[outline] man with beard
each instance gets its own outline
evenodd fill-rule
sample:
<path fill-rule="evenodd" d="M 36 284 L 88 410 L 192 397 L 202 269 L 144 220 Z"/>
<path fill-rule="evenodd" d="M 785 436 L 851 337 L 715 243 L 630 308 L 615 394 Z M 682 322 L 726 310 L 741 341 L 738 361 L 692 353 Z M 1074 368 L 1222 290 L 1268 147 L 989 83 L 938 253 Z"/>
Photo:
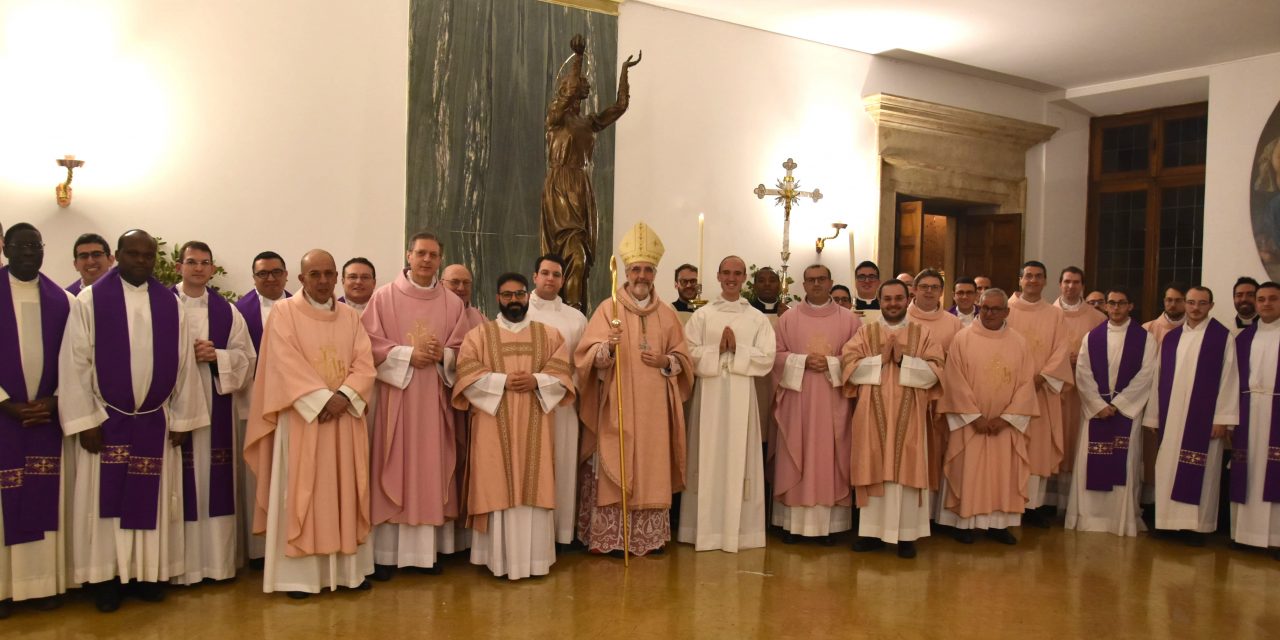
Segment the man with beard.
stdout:
<path fill-rule="evenodd" d="M 641 555 L 660 550 L 670 538 L 669 510 L 673 493 L 683 490 L 685 482 L 685 422 L 682 404 L 690 395 L 694 373 L 683 329 L 673 309 L 660 301 L 652 285 L 664 250 L 659 237 L 642 221 L 625 234 L 618 251 L 624 265 L 626 284 L 616 292 L 616 306 L 610 299 L 600 302 L 573 357 L 580 385 L 580 413 L 584 426 L 580 448 L 581 473 L 578 535 L 591 552 L 623 554 L 624 538 L 630 538 L 629 553 Z M 619 401 L 622 411 L 629 536 L 624 536 L 622 512 L 622 464 L 619 441 Z M 614 377 L 621 368 L 622 384 Z"/>
<path fill-rule="evenodd" d="M 1028 440 L 1028 461 L 1031 473 L 1027 488 L 1027 522 L 1033 526 L 1048 527 L 1056 511 L 1055 502 L 1057 495 L 1050 492 L 1050 482 L 1058 472 L 1064 456 L 1061 392 L 1072 380 L 1066 325 L 1062 310 L 1044 300 L 1042 296 L 1048 273 L 1043 263 L 1028 260 L 1021 268 L 1019 275 L 1020 291 L 1009 299 L 1008 327 L 1025 338 L 1036 374 L 1035 382 L 1039 411 L 1033 414 L 1026 432 Z"/>
<path fill-rule="evenodd" d="M 389 580 L 396 567 L 415 567 L 439 574 L 438 553 L 454 553 L 462 541 L 454 533 L 461 517 L 458 475 L 463 473 L 457 453 L 458 441 L 449 387 L 457 351 L 471 325 L 465 320 L 463 300 L 446 290 L 436 277 L 443 249 L 436 235 L 420 231 L 410 239 L 406 253 L 407 268 L 389 285 L 375 291 L 361 321 L 370 338 L 378 375 L 372 432 L 372 514 L 374 526 L 375 580 Z"/>
<path fill-rule="evenodd" d="M 1036 374 L 1025 338 L 1008 327 L 1004 318 L 1009 314 L 1007 294 L 997 288 L 990 288 L 979 297 L 979 321 L 957 335 L 950 350 L 943 377 L 944 393 L 937 410 L 947 415 L 950 431 L 942 487 L 944 504 L 937 523 L 955 528 L 954 537 L 959 543 L 973 544 L 975 530 L 985 530 L 989 538 L 1011 546 L 1018 542 L 1007 528 L 1020 525 L 1026 502 L 1028 475 L 1026 430 L 1031 417 L 1038 411 L 1033 378 Z"/>
<path fill-rule="evenodd" d="M 116 246 L 117 268 L 80 293 L 68 319 L 59 361 L 59 409 L 65 434 L 78 436 L 75 467 L 73 563 L 75 583 L 97 583 L 96 606 L 105 613 L 118 609 L 122 598 L 121 584 L 137 580 L 136 595 L 149 602 L 165 598 L 161 583 L 184 573 L 184 534 L 179 509 L 183 503 L 181 446 L 193 430 L 211 423 L 189 337 L 188 319 L 177 297 L 153 276 L 158 249 L 156 240 L 143 230 L 130 230 L 121 236 Z"/>
<path fill-rule="evenodd" d="M 65 288 L 74 296 L 78 294 L 82 288 L 90 286 L 111 269 L 115 262 L 106 239 L 95 233 L 86 233 L 78 237 L 73 246 L 73 266 L 81 278 Z"/>
<path fill-rule="evenodd" d="M 347 304 L 359 313 L 363 313 L 376 287 L 376 271 L 373 264 L 368 259 L 361 257 L 353 257 L 344 264 L 342 270 L 342 283 L 344 295 L 337 300 L 341 303 Z"/>
<path fill-rule="evenodd" d="M 266 536 L 264 592 L 287 591 L 290 598 L 303 599 L 326 588 L 370 589 L 366 576 L 373 572 L 370 513 L 369 445 L 365 414 L 373 389 L 375 373 L 369 339 L 356 311 L 336 302 L 333 292 L 340 274 L 330 253 L 317 249 L 303 254 L 299 278 L 304 292 L 279 304 L 273 312 L 260 349 L 245 448 L 245 458 L 258 479 L 253 530 Z"/>
<path fill-rule="evenodd" d="M 1252 325 L 1257 321 L 1256 299 L 1259 283 L 1251 277 L 1244 276 L 1237 279 L 1233 287 L 1233 302 L 1236 312 L 1234 333 Z"/>
<path fill-rule="evenodd" d="M 257 357 L 244 321 L 239 312 L 215 290 L 207 286 L 216 269 L 211 248 L 205 242 L 189 241 L 180 248 L 177 269 L 182 281 L 174 288 L 188 321 L 186 346 L 197 363 L 203 395 L 201 399 L 210 409 L 211 423 L 209 429 L 197 429 L 182 447 L 184 462 L 184 506 L 186 565 L 184 573 L 173 580 L 177 584 L 193 585 L 205 580 L 226 580 L 234 577 L 237 567 L 243 563 L 243 553 L 237 541 L 237 521 L 246 520 L 245 508 L 236 509 L 235 473 L 243 443 L 236 438 L 238 417 L 233 395 L 252 386 Z"/>
<path fill-rule="evenodd" d="M 1177 282 L 1167 284 L 1164 290 L 1163 305 L 1163 311 L 1160 316 L 1143 324 L 1143 329 L 1152 334 L 1158 345 L 1169 332 L 1176 328 L 1183 326 L 1186 320 L 1186 297 L 1188 286 Z"/>
<path fill-rule="evenodd" d="M 945 281 L 941 273 L 933 269 L 925 269 L 916 276 L 915 296 L 906 309 L 907 319 L 927 329 L 931 340 L 940 347 L 940 356 L 943 362 L 955 335 L 965 327 L 960 319 L 942 309 L 941 302 Z M 926 432 L 929 439 L 928 448 L 928 488 L 934 499 L 930 509 L 931 517 L 936 518 L 940 508 L 940 502 L 937 498 L 948 431 L 945 416 L 936 411 L 936 400 L 941 394 L 932 393 L 928 405 L 928 419 Z"/>
<path fill-rule="evenodd" d="M 571 402 L 554 410 L 554 454 L 556 497 L 555 524 L 557 545 L 566 548 L 574 541 L 579 423 L 578 412 Z M 559 296 L 564 280 L 564 261 L 556 255 L 545 255 L 535 259 L 535 271 L 533 275 L 534 291 L 529 300 L 528 318 L 556 329 L 564 340 L 566 353 L 573 354 L 586 328 L 587 320 L 579 310 L 565 303 Z"/>
<path fill-rule="evenodd" d="M 931 467 L 928 457 L 931 401 L 941 393 L 938 384 L 943 371 L 943 349 L 926 325 L 908 316 L 909 293 L 906 284 L 895 279 L 881 284 L 879 296 L 881 315 L 878 322 L 862 326 L 842 351 L 842 378 L 847 396 L 859 398 L 852 420 L 852 458 L 850 481 L 855 490 L 860 515 L 857 540 L 852 544 L 855 552 L 867 552 L 881 548 L 887 543 L 897 545 L 897 556 L 910 559 L 916 556 L 915 541 L 929 535 Z M 941 275 L 933 270 L 922 271 L 919 284 L 928 286 L 930 312 L 958 324 L 958 320 L 942 311 L 938 302 L 942 287 Z M 956 327 L 938 323 L 942 332 Z"/>
<path fill-rule="evenodd" d="M 7 229 L 3 252 L 10 262 L 0 270 L 0 362 L 5 363 L 0 369 L 0 478 L 4 478 L 0 498 L 0 620 L 9 617 L 13 602 L 40 598 L 39 608 L 50 609 L 58 604 L 57 596 L 67 589 L 66 553 L 67 529 L 63 516 L 71 475 L 66 466 L 73 458 L 73 439 L 64 437 L 58 414 L 58 355 L 73 300 L 69 294 L 40 272 L 44 256 L 44 243 L 38 229 L 27 223 L 18 223 Z"/>
<path fill-rule="evenodd" d="M 722 293 L 696 312 L 685 327 L 690 353 L 697 378 L 689 419 L 688 475 L 690 482 L 682 497 L 678 541 L 694 544 L 697 551 L 720 549 L 731 552 L 765 546 L 765 504 L 761 418 L 757 405 L 755 378 L 770 376 L 776 351 L 774 330 L 766 317 L 740 296 L 746 276 L 746 263 L 738 256 L 728 256 L 721 261 L 716 274 Z"/>
<path fill-rule="evenodd" d="M 525 276 L 509 272 L 497 278 L 499 317 L 468 332 L 460 351 L 452 400 L 454 408 L 470 410 L 472 423 L 468 465 L 468 527 L 474 530 L 470 562 L 487 566 L 494 575 L 512 580 L 547 574 L 555 559 L 556 526 L 554 509 L 556 505 L 553 410 L 558 406 L 571 406 L 575 396 L 566 346 L 557 329 L 527 318 L 529 293 Z"/>
<path fill-rule="evenodd" d="M 690 264 L 683 264 L 675 270 L 675 284 L 678 297 L 672 304 L 682 322 L 686 323 L 696 309 L 690 302 L 698 298 L 700 291 L 700 275 L 697 267 Z"/>
<path fill-rule="evenodd" d="M 1075 374 L 1081 407 L 1081 432 L 1071 477 L 1072 486 L 1066 511 L 1066 528 L 1087 531 L 1109 532 L 1121 536 L 1136 536 L 1141 529 L 1139 504 L 1141 480 L 1140 430 L 1153 379 L 1156 344 L 1155 338 L 1131 321 L 1132 303 L 1126 290 L 1113 287 L 1107 294 L 1108 322 L 1089 331 L 1079 346 Z"/>
<path fill-rule="evenodd" d="M 1224 444 L 1239 421 L 1239 372 L 1235 361 L 1236 351 L 1228 328 L 1208 316 L 1213 307 L 1213 294 L 1209 288 L 1198 286 L 1187 290 L 1187 320 L 1184 325 L 1168 333 L 1160 344 L 1152 394 L 1144 418 L 1144 426 L 1158 431 L 1159 445 L 1155 467 L 1155 525 L 1157 530 L 1186 531 L 1185 541 L 1192 546 L 1203 546 L 1206 534 L 1217 529 Z"/>
<path fill-rule="evenodd" d="M 847 308 L 835 304 L 830 296 L 831 276 L 828 267 L 814 264 L 803 271 L 804 301 L 779 321 L 774 375 L 780 387 L 775 414 L 777 430 L 770 444 L 769 462 L 773 471 L 773 524 L 784 529 L 784 543 L 795 543 L 798 536 L 818 538 L 831 545 L 831 535 L 852 528 L 852 492 L 849 480 L 851 402 L 844 397 L 839 352 L 862 324 Z"/>
<path fill-rule="evenodd" d="M 968 277 L 961 277 L 956 280 L 953 289 L 953 296 L 954 304 L 948 311 L 960 320 L 962 327 L 969 327 L 978 316 L 976 301 L 979 294 L 975 279 Z"/>

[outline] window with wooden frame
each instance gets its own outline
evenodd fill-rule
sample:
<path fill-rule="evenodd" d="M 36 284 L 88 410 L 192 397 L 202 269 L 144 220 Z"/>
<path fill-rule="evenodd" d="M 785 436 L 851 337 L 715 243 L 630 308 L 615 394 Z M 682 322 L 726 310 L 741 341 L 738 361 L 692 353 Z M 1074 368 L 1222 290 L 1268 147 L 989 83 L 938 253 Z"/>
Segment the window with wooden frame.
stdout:
<path fill-rule="evenodd" d="M 1176 281 L 1191 286 L 1200 283 L 1202 260 L 1207 122 L 1207 102 L 1093 119 L 1091 125 L 1086 271 L 1091 289 L 1104 289 L 1117 284 L 1126 287 L 1134 298 L 1133 318 L 1143 322 L 1160 314 L 1165 284 Z"/>

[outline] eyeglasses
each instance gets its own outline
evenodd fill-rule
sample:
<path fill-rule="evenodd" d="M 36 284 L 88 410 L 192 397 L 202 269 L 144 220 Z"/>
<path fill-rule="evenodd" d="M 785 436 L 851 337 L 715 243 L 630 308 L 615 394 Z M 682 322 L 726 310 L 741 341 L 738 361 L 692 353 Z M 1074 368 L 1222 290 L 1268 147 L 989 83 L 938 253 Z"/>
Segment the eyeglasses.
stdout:
<path fill-rule="evenodd" d="M 348 281 L 374 281 L 374 276 L 370 274 L 356 274 L 355 273 L 344 275 L 344 279 Z"/>
<path fill-rule="evenodd" d="M 1104 304 L 1109 307 L 1118 307 L 1125 306 L 1131 304 L 1129 301 L 1107 300 Z"/>
<path fill-rule="evenodd" d="M 18 243 L 13 243 L 8 246 L 15 250 L 22 250 L 35 251 L 42 250 L 46 245 L 42 242 L 20 242 Z"/>
<path fill-rule="evenodd" d="M 102 251 L 94 251 L 90 252 L 85 252 L 77 253 L 74 257 L 78 260 L 88 260 L 93 259 L 95 260 L 103 258 L 107 256 L 106 252 Z"/>
<path fill-rule="evenodd" d="M 859 274 L 855 276 L 856 280 L 860 282 L 870 282 L 879 281 L 879 275 L 864 274 Z"/>
<path fill-rule="evenodd" d="M 914 288 L 918 291 L 933 292 L 942 290 L 942 286 L 935 284 L 930 285 L 922 284 L 917 284 Z"/>
<path fill-rule="evenodd" d="M 185 266 L 190 267 L 208 267 L 212 265 L 212 261 L 207 259 L 203 260 L 190 259 L 186 259 L 181 263 Z"/>
<path fill-rule="evenodd" d="M 1008 311 L 1008 307 L 997 307 L 979 306 L 978 309 L 980 313 L 995 314 L 1003 313 Z"/>
<path fill-rule="evenodd" d="M 509 302 L 513 300 L 522 300 L 527 299 L 529 294 L 527 290 L 520 290 L 514 291 L 498 292 L 498 298 L 504 302 Z"/>
<path fill-rule="evenodd" d="M 448 279 L 441 282 L 443 282 L 451 287 L 470 286 L 473 284 L 473 280 L 453 279 Z"/>
<path fill-rule="evenodd" d="M 284 269 L 273 269 L 271 270 L 266 270 L 258 271 L 253 273 L 254 278 L 264 280 L 271 278 L 278 279 L 283 277 L 286 273 Z"/>
<path fill-rule="evenodd" d="M 698 281 L 695 277 L 694 279 L 678 279 L 676 282 L 679 287 L 689 287 L 698 285 Z"/>

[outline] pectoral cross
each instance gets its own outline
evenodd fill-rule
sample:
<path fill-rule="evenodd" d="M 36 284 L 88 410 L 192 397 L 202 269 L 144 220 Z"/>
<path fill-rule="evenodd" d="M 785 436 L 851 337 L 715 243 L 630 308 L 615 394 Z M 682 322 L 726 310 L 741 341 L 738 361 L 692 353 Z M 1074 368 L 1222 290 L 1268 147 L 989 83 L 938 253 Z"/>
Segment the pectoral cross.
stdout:
<path fill-rule="evenodd" d="M 776 182 L 776 189 L 767 189 L 762 182 L 753 190 L 759 199 L 763 199 L 769 195 L 775 196 L 775 203 L 784 206 L 784 217 L 783 244 L 781 254 L 782 263 L 780 276 L 784 297 L 789 290 L 787 274 L 790 255 L 789 246 L 789 225 L 792 206 L 797 204 L 801 197 L 811 198 L 815 203 L 821 199 L 822 195 L 819 189 L 815 188 L 811 191 L 799 191 L 799 183 L 792 174 L 793 170 L 798 166 L 792 158 L 788 158 L 782 165 L 786 172 L 785 176 Z"/>

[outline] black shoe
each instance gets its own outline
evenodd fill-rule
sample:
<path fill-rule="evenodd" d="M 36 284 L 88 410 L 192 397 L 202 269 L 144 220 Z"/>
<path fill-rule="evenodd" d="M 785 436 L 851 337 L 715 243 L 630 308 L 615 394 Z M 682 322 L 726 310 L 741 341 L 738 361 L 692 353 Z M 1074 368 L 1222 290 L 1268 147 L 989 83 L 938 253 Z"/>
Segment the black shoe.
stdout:
<path fill-rule="evenodd" d="M 301 600 L 309 598 L 311 594 L 307 592 L 297 591 L 290 591 L 286 593 L 290 599 Z"/>
<path fill-rule="evenodd" d="M 975 535 L 973 529 L 963 529 L 955 528 L 952 535 L 954 540 L 962 544 L 974 544 L 975 540 Z"/>
<path fill-rule="evenodd" d="M 11 617 L 13 605 L 12 600 L 7 599 L 0 602 L 0 620 L 6 619 Z"/>
<path fill-rule="evenodd" d="M 557 543 L 556 546 L 557 553 L 566 553 L 584 551 L 586 548 L 584 544 L 578 540 L 574 539 L 569 543 Z"/>
<path fill-rule="evenodd" d="M 1188 531 L 1184 533 L 1184 541 L 1188 546 L 1198 548 L 1206 546 L 1206 534 L 1193 531 Z"/>
<path fill-rule="evenodd" d="M 608 552 L 607 551 L 607 555 L 613 558 L 624 559 L 625 557 L 624 551 L 620 549 L 616 549 Z"/>
<path fill-rule="evenodd" d="M 1276 561 L 1280 561 L 1280 548 L 1278 548 L 1273 550 L 1273 557 Z"/>
<path fill-rule="evenodd" d="M 164 584 L 155 582 L 136 582 L 132 584 L 134 595 L 141 600 L 148 602 L 162 602 L 165 598 Z"/>
<path fill-rule="evenodd" d="M 263 558 L 248 559 L 248 566 L 252 569 L 258 571 L 262 571 L 265 566 L 265 559 Z"/>
<path fill-rule="evenodd" d="M 852 544 L 851 547 L 854 552 L 868 552 L 880 549 L 884 547 L 885 543 L 881 540 L 877 538 L 858 536 Z"/>
<path fill-rule="evenodd" d="M 784 544 L 790 545 L 794 545 L 799 543 L 800 541 L 797 535 L 789 532 L 784 532 L 782 535 L 782 540 Z"/>
<path fill-rule="evenodd" d="M 821 545 L 825 547 L 829 547 L 834 546 L 835 542 L 833 536 L 829 535 L 824 535 L 819 540 Z"/>
<path fill-rule="evenodd" d="M 102 583 L 98 583 L 95 587 L 95 605 L 98 611 L 105 613 L 113 612 L 119 609 L 123 597 L 122 592 L 121 585 L 118 579 L 113 579 Z"/>
<path fill-rule="evenodd" d="M 911 559 L 916 557 L 917 553 L 916 547 L 914 541 L 903 541 L 898 544 L 897 553 L 898 557 L 906 559 Z"/>
<path fill-rule="evenodd" d="M 443 566 L 438 562 L 431 567 L 416 567 L 416 571 L 419 573 L 429 575 L 442 575 L 444 571 Z"/>
<path fill-rule="evenodd" d="M 661 556 L 665 555 L 665 545 L 660 547 L 649 552 L 647 555 L 654 556 Z"/>
<path fill-rule="evenodd" d="M 1028 510 L 1024 513 L 1022 518 L 1023 524 L 1034 527 L 1045 529 L 1050 528 L 1050 520 L 1039 510 Z"/>
<path fill-rule="evenodd" d="M 63 602 L 62 597 L 58 595 L 37 599 L 34 604 L 37 609 L 41 611 L 51 611 L 60 608 Z"/>
<path fill-rule="evenodd" d="M 1016 545 L 1018 541 L 1007 529 L 988 529 L 986 533 L 987 537 L 995 541 L 1008 545 Z"/>
<path fill-rule="evenodd" d="M 371 575 L 372 579 L 378 581 L 389 581 L 392 577 L 395 568 L 391 565 L 375 564 L 374 572 Z"/>
<path fill-rule="evenodd" d="M 360 584 L 352 589 L 362 591 L 367 591 L 371 590 L 373 586 L 369 580 L 365 578 Z"/>

